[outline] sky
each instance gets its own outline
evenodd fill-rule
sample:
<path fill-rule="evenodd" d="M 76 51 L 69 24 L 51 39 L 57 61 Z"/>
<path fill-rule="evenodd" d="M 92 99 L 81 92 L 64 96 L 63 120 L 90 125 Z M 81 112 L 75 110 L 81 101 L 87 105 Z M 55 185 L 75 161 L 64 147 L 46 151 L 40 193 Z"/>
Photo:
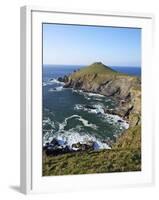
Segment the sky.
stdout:
<path fill-rule="evenodd" d="M 131 67 L 141 66 L 141 29 L 135 28 L 104 27 L 98 26 L 67 25 L 57 24 L 43 24 L 43 64 L 51 64 L 74 65 L 86 65 L 91 64 L 95 62 L 101 62 L 109 66 L 133 66 Z"/>

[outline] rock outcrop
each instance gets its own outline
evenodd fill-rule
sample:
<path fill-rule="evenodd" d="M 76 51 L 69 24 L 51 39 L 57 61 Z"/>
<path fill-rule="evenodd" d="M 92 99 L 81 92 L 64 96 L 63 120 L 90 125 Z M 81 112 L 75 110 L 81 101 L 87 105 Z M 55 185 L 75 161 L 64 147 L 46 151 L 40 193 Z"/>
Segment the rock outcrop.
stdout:
<path fill-rule="evenodd" d="M 57 156 L 62 154 L 75 152 L 80 151 L 91 151 L 95 149 L 95 147 L 96 143 L 92 141 L 88 141 L 84 143 L 76 142 L 78 143 L 73 143 L 71 147 L 70 147 L 66 145 L 64 146 L 60 144 L 58 140 L 54 138 L 50 143 L 45 144 L 44 148 L 43 146 L 43 151 L 45 152 L 47 156 Z"/>
<path fill-rule="evenodd" d="M 59 76 L 58 81 L 66 83 L 68 82 L 68 76 L 66 74 L 64 77 L 60 77 Z"/>
<path fill-rule="evenodd" d="M 64 87 L 82 90 L 88 92 L 98 93 L 114 99 L 116 100 L 117 104 L 116 108 L 112 110 L 109 110 L 105 108 L 105 112 L 119 115 L 125 119 L 129 122 L 130 128 L 126 131 L 128 135 L 131 129 L 131 128 L 138 127 L 138 131 L 136 131 L 141 133 L 141 82 L 140 78 L 135 76 L 131 76 L 115 71 L 101 63 L 98 62 L 91 65 L 81 69 L 79 71 L 75 72 L 68 76 L 67 80 Z M 122 137 L 123 141 L 125 137 Z M 120 143 L 121 141 L 122 139 L 120 139 Z"/>
<path fill-rule="evenodd" d="M 66 88 L 69 87 L 75 89 L 79 89 L 88 92 L 92 92 L 101 94 L 114 99 L 116 100 L 118 104 L 117 108 L 113 111 L 115 113 L 113 114 L 118 114 L 123 117 L 129 119 L 129 115 L 131 118 L 135 118 L 131 116 L 132 114 L 139 115 L 141 114 L 141 83 L 140 78 L 133 76 L 131 76 L 117 72 L 106 66 L 101 63 L 95 63 L 74 73 L 69 76 L 66 83 L 64 87 Z M 140 121 L 140 119 L 137 120 Z"/>

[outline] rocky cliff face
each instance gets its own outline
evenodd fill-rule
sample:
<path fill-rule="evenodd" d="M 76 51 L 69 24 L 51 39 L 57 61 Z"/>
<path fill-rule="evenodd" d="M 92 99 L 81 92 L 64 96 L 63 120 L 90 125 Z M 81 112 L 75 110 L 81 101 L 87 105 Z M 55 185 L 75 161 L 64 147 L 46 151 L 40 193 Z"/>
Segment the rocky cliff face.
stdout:
<path fill-rule="evenodd" d="M 66 82 L 65 87 L 70 87 L 74 89 L 79 89 L 84 91 L 98 93 L 114 99 L 115 99 L 118 104 L 118 106 L 113 111 L 107 110 L 105 112 L 109 112 L 113 114 L 117 114 L 125 118 L 130 122 L 130 126 L 134 126 L 140 124 L 141 106 L 141 82 L 139 78 L 134 76 L 128 76 L 128 75 L 117 72 L 106 66 L 101 63 L 95 63 L 74 73 L 69 76 Z"/>
<path fill-rule="evenodd" d="M 130 128 L 124 132 L 117 142 L 114 147 L 124 148 L 131 147 L 130 143 L 134 144 L 132 148 L 136 147 L 139 148 L 141 144 L 141 82 L 140 78 L 133 76 L 126 75 L 115 71 L 101 63 L 95 63 L 91 65 L 71 74 L 67 79 L 65 77 L 65 88 L 69 87 L 75 89 L 79 89 L 88 92 L 92 92 L 101 94 L 111 98 L 115 99 L 117 103 L 117 107 L 113 110 L 109 110 L 105 109 L 105 112 L 119 115 L 125 119 L 129 122 Z"/>

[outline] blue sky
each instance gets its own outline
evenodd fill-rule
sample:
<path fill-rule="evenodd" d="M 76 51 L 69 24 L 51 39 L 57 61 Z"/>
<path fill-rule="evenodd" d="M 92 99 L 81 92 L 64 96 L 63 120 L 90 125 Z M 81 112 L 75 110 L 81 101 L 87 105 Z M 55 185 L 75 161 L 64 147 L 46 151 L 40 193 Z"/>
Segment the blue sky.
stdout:
<path fill-rule="evenodd" d="M 69 25 L 47 24 L 43 24 L 43 64 L 55 64 L 78 65 L 87 65 L 98 61 L 102 62 L 106 65 L 111 66 L 141 66 L 141 29 L 131 28 L 104 27 Z"/>

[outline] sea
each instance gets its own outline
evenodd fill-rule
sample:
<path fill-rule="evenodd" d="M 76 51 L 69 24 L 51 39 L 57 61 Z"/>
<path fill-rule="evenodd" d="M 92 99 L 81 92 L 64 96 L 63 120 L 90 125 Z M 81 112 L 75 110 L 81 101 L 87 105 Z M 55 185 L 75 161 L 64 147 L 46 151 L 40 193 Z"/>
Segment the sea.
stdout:
<path fill-rule="evenodd" d="M 84 66 L 62 65 L 43 65 L 43 85 L 42 89 L 43 97 L 43 120 L 42 125 L 43 133 L 43 146 L 49 143 L 55 138 L 61 146 L 67 146 L 71 149 L 73 144 L 80 142 L 81 143 L 94 142 L 94 150 L 105 149 L 110 149 L 110 143 L 116 139 L 123 131 L 129 127 L 129 124 L 125 120 L 118 116 L 105 113 L 104 108 L 112 109 L 116 106 L 116 102 L 109 98 L 99 94 L 90 93 L 84 92 L 80 90 L 75 90 L 67 88 L 63 88 L 64 83 L 58 81 L 58 77 L 62 77 L 70 74 L 76 70 L 81 68 Z M 112 66 L 111 68 L 115 70 L 126 74 L 141 77 L 141 67 L 122 67 Z"/>

